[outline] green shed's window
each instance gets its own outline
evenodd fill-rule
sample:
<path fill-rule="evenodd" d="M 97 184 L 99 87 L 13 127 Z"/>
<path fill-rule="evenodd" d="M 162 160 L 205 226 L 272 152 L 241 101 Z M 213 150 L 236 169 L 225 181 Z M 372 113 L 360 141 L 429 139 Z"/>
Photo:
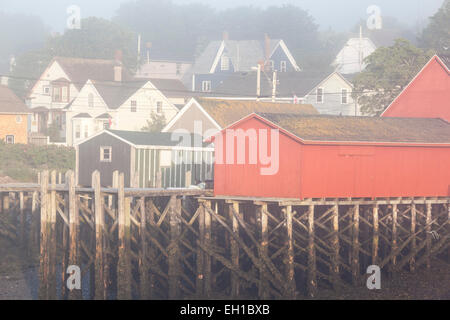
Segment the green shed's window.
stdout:
<path fill-rule="evenodd" d="M 111 162 L 112 158 L 112 147 L 100 147 L 100 161 L 103 162 Z"/>

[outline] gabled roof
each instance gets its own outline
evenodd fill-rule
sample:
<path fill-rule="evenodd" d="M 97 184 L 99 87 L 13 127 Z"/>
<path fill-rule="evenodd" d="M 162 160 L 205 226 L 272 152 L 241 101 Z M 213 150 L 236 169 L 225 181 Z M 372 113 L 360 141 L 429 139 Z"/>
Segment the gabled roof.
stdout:
<path fill-rule="evenodd" d="M 257 115 L 294 135 L 303 141 L 320 142 L 358 142 L 381 143 L 446 144 L 450 144 L 450 124 L 443 120 L 439 119 L 409 118 L 390 118 L 368 117 L 340 116 L 303 116 L 283 114 L 273 114 L 261 113 Z"/>
<path fill-rule="evenodd" d="M 93 85 L 105 102 L 110 109 L 117 109 L 129 98 L 146 84 L 149 80 L 138 80 L 134 81 L 125 83 L 124 82 L 106 81 L 92 81 Z"/>
<path fill-rule="evenodd" d="M 304 97 L 325 80 L 331 76 L 329 72 L 303 71 L 299 72 L 277 73 L 277 86 L 276 97 L 292 97 L 295 95 L 298 97 Z M 257 76 L 256 72 L 250 72 L 248 73 L 237 73 L 224 80 L 210 96 L 233 97 L 256 97 L 256 90 Z M 270 97 L 272 94 L 272 74 L 261 73 L 261 97 Z M 350 82 L 341 75 L 337 73 L 339 75 L 351 86 Z"/>
<path fill-rule="evenodd" d="M 221 41 L 214 41 L 210 42 L 201 55 L 196 60 L 191 72 L 195 74 L 201 74 L 212 73 L 212 71 L 217 64 L 220 56 L 225 51 L 230 59 L 236 71 L 250 71 L 257 65 L 259 61 L 265 60 L 264 41 L 254 40 L 223 40 Z M 283 50 L 285 51 L 294 67 L 299 68 L 283 41 L 279 39 L 270 39 L 270 44 L 269 48 L 271 56 L 278 46 L 281 45 Z"/>
<path fill-rule="evenodd" d="M 112 117 L 111 115 L 107 113 L 104 113 L 96 117 L 96 119 L 111 119 Z"/>
<path fill-rule="evenodd" d="M 105 133 L 113 136 L 135 147 L 156 146 L 164 147 L 191 148 L 207 148 L 210 144 L 203 142 L 203 137 L 191 134 L 158 132 L 129 131 L 115 130 L 107 129 L 109 130 L 104 130 L 76 144 L 79 145 L 92 139 L 97 136 Z M 180 143 L 191 142 L 188 146 Z M 196 145 L 199 141 L 202 145 Z"/>
<path fill-rule="evenodd" d="M 31 113 L 30 110 L 24 103 L 11 89 L 4 85 L 0 85 L 0 113 L 22 114 L 27 113 Z"/>
<path fill-rule="evenodd" d="M 405 94 L 411 86 L 420 76 L 428 66 L 435 62 L 439 64 L 447 73 L 450 78 L 450 56 L 443 55 L 439 56 L 438 55 L 434 55 L 425 65 L 418 73 L 410 82 L 399 94 L 386 109 L 382 112 L 381 117 L 382 117 L 390 112 L 387 111 L 391 108 L 391 106 L 395 105 L 400 98 Z"/>
<path fill-rule="evenodd" d="M 192 96 L 192 92 L 187 89 L 180 80 L 174 79 L 149 78 L 148 80 L 160 91 L 168 98 L 183 98 Z"/>
<path fill-rule="evenodd" d="M 223 128 L 254 112 L 274 113 L 286 113 L 302 115 L 315 115 L 320 113 L 311 105 L 303 104 L 293 104 L 281 103 L 263 102 L 251 100 L 230 100 L 206 98 L 192 98 L 174 118 L 172 118 L 162 131 L 164 132 L 169 130 L 183 115 L 187 111 L 194 106 L 197 106 L 215 126 L 219 129 Z"/>
<path fill-rule="evenodd" d="M 50 65 L 55 61 L 60 65 L 70 78 L 70 81 L 79 89 L 83 86 L 88 79 L 100 81 L 114 81 L 114 66 L 118 63 L 114 60 L 92 59 L 65 57 L 55 57 Z M 133 78 L 130 72 L 124 67 L 122 67 L 122 81 L 127 81 Z"/>

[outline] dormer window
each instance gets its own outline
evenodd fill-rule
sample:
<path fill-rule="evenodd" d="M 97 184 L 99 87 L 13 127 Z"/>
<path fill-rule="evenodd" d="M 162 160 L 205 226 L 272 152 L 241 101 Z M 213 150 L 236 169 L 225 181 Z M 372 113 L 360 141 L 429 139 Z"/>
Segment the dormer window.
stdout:
<path fill-rule="evenodd" d="M 280 64 L 280 72 L 286 72 L 287 68 L 287 64 L 286 61 L 281 61 Z"/>
<path fill-rule="evenodd" d="M 69 100 L 69 83 L 65 80 L 61 80 L 63 81 L 56 81 L 52 83 L 52 101 L 55 102 L 68 102 Z"/>
<path fill-rule="evenodd" d="M 230 65 L 229 58 L 226 56 L 224 54 L 221 58 L 221 70 L 224 71 L 228 71 L 230 69 Z"/>

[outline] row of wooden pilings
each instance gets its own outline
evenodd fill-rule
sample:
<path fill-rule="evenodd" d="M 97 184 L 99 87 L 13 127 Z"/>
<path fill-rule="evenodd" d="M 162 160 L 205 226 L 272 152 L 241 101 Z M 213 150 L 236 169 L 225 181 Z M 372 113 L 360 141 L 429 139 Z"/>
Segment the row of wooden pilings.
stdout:
<path fill-rule="evenodd" d="M 9 210 L 16 222 L 17 228 L 11 227 L 27 251 L 39 245 L 39 299 L 82 299 L 82 290 L 67 290 L 67 266 L 79 266 L 89 277 L 88 298 L 103 299 L 231 298 L 288 299 L 315 297 L 321 287 L 339 288 L 347 284 L 362 286 L 367 266 L 376 265 L 391 274 L 404 269 L 412 271 L 424 266 L 429 268 L 434 258 L 450 259 L 445 249 L 449 248 L 450 222 L 449 198 L 323 199 L 264 199 L 237 197 L 213 197 L 208 191 L 191 189 L 176 190 L 124 188 L 124 174 L 114 171 L 112 186 L 102 187 L 99 171 L 93 173 L 91 187 L 76 186 L 74 173 L 70 171 L 63 176 L 54 172 L 43 171 L 40 176 L 40 184 L 17 184 L 0 186 L 3 213 Z"/>

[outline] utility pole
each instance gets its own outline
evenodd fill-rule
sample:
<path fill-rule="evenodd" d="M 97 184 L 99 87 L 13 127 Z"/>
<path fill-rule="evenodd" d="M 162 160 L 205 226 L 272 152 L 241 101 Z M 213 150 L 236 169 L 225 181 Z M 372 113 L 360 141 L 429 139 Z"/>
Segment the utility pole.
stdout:
<path fill-rule="evenodd" d="M 258 63 L 257 70 L 257 87 L 256 92 L 257 96 L 257 100 L 258 102 L 261 95 L 261 65 L 262 64 Z"/>
<path fill-rule="evenodd" d="M 363 71 L 362 70 L 362 27 L 360 24 L 359 44 L 359 50 L 358 52 L 359 56 L 359 72 Z"/>
<path fill-rule="evenodd" d="M 273 76 L 272 93 L 272 102 L 275 102 L 276 95 L 277 79 L 277 72 L 275 71 L 273 71 Z"/>

